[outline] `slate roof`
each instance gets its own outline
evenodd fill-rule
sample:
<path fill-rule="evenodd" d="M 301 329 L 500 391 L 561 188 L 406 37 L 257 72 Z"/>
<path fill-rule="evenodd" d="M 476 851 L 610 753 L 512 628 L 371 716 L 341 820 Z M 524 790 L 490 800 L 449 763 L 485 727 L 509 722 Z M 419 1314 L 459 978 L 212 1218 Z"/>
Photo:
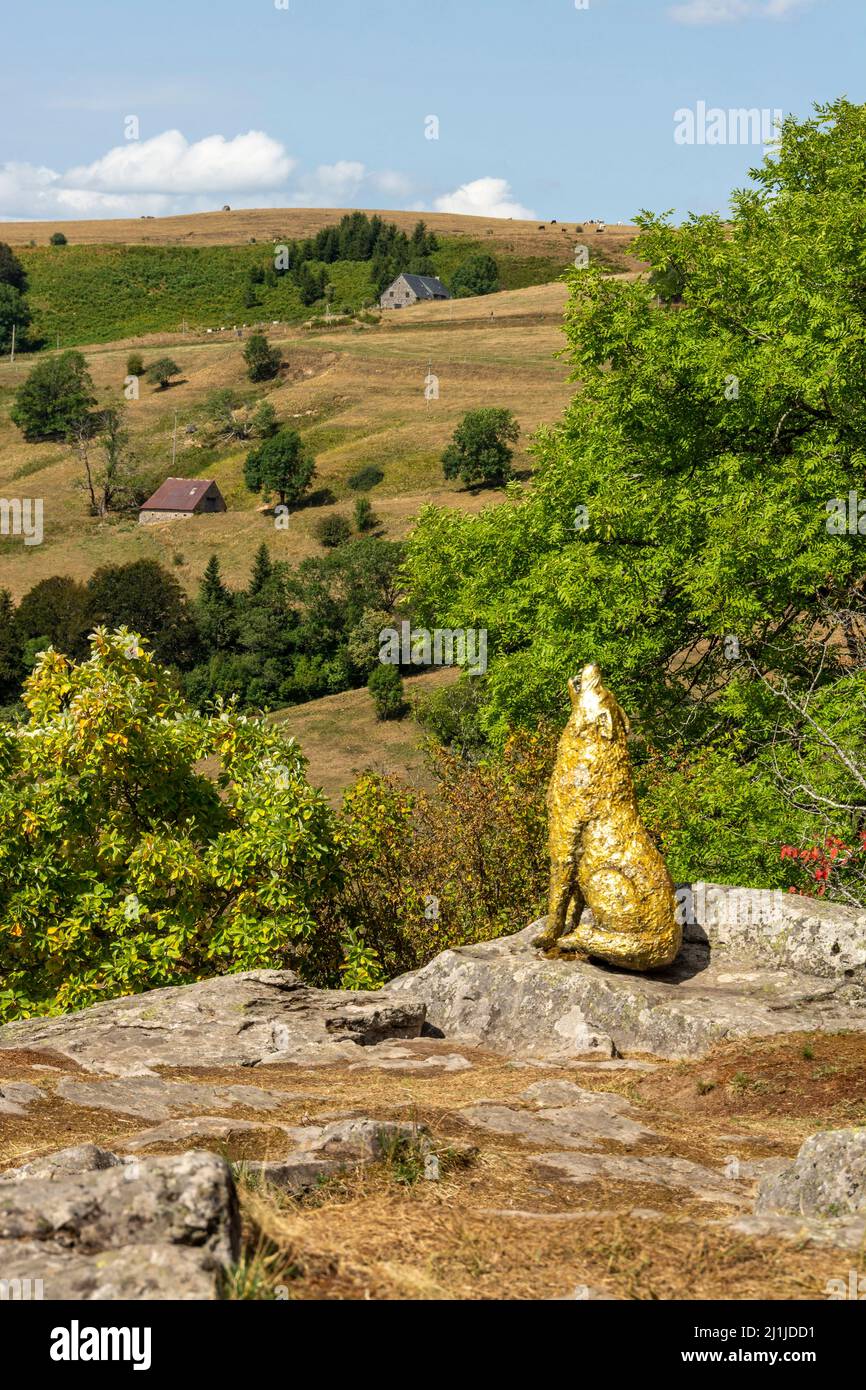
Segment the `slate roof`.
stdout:
<path fill-rule="evenodd" d="M 400 278 L 405 280 L 413 291 L 419 298 L 426 299 L 440 297 L 450 298 L 449 292 L 440 280 L 434 276 L 427 276 L 405 273 Z"/>
<path fill-rule="evenodd" d="M 214 484 L 214 480 L 200 480 L 169 477 L 165 480 L 151 497 L 141 505 L 140 511 L 154 510 L 180 512 L 192 512 L 208 491 Z"/>

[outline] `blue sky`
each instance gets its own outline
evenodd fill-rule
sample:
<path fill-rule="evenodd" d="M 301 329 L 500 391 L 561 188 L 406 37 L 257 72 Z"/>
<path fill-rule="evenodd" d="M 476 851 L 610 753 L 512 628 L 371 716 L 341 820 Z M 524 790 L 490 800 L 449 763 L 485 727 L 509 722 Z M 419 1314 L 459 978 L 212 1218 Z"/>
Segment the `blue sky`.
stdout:
<path fill-rule="evenodd" d="M 625 221 L 640 207 L 684 212 L 726 208 L 728 194 L 761 158 L 761 145 L 675 143 L 675 111 L 698 107 L 779 109 L 805 116 L 814 100 L 866 99 L 866 0 L 587 0 L 483 0 L 153 0 L 132 6 L 112 0 L 43 0 L 6 10 L 0 88 L 5 119 L 0 135 L 0 218 L 138 215 L 238 206 L 365 206 Z M 438 140 L 425 138 L 425 119 L 438 118 Z M 127 139 L 129 115 L 138 120 L 138 139 Z"/>

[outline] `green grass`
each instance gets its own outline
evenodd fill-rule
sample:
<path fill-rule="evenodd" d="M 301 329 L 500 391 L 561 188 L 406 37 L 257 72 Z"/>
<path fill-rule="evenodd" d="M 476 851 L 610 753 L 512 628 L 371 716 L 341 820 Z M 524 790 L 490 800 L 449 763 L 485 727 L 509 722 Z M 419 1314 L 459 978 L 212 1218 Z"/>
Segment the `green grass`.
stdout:
<path fill-rule="evenodd" d="M 282 276 L 274 287 L 264 283 L 255 287 L 256 305 L 245 305 L 249 271 L 253 266 L 270 267 L 274 250 L 268 242 L 251 245 L 202 247 L 80 246 L 25 248 L 19 253 L 29 275 L 29 299 L 34 319 L 33 332 L 53 348 L 58 338 L 62 347 L 127 339 L 151 333 L 179 331 L 185 321 L 191 331 L 275 320 L 297 322 L 319 314 L 322 306 L 304 307 L 290 276 Z M 569 262 L 571 242 L 564 239 L 563 258 L 529 257 L 497 252 L 502 289 L 523 288 L 557 279 Z M 357 310 L 374 298 L 368 262 L 338 262 L 326 268 L 333 285 L 332 308 Z M 447 237 L 433 258 L 436 271 L 447 283 L 464 260 L 488 248 L 481 242 Z"/>

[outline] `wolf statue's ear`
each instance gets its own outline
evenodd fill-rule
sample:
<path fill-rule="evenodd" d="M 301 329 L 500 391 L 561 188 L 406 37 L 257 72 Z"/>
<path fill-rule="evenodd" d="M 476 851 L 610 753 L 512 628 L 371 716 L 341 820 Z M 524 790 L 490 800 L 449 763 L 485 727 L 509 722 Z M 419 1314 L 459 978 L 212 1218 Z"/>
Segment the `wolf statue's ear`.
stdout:
<path fill-rule="evenodd" d="M 631 726 L 630 721 L 625 711 L 621 711 L 622 718 L 624 726 L 624 730 L 627 737 L 631 733 Z"/>
<path fill-rule="evenodd" d="M 573 679 L 569 678 L 568 683 L 568 689 L 572 707 L 575 707 L 578 703 L 580 696 L 577 688 Z"/>
<path fill-rule="evenodd" d="M 613 718 L 611 712 L 606 709 L 602 709 L 599 713 L 595 722 L 602 736 L 609 741 L 613 740 L 614 732 Z"/>

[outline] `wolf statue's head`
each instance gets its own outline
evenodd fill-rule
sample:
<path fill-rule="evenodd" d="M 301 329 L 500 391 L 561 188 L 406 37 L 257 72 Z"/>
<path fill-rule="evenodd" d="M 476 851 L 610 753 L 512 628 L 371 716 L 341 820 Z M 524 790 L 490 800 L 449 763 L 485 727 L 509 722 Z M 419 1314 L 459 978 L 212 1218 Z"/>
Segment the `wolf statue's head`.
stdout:
<path fill-rule="evenodd" d="M 569 679 L 568 685 L 572 706 L 572 714 L 569 722 L 573 731 L 580 733 L 594 729 L 606 740 L 611 741 L 626 737 L 630 731 L 629 720 L 613 694 L 604 685 L 600 668 L 593 662 L 584 667 L 577 680 Z"/>

